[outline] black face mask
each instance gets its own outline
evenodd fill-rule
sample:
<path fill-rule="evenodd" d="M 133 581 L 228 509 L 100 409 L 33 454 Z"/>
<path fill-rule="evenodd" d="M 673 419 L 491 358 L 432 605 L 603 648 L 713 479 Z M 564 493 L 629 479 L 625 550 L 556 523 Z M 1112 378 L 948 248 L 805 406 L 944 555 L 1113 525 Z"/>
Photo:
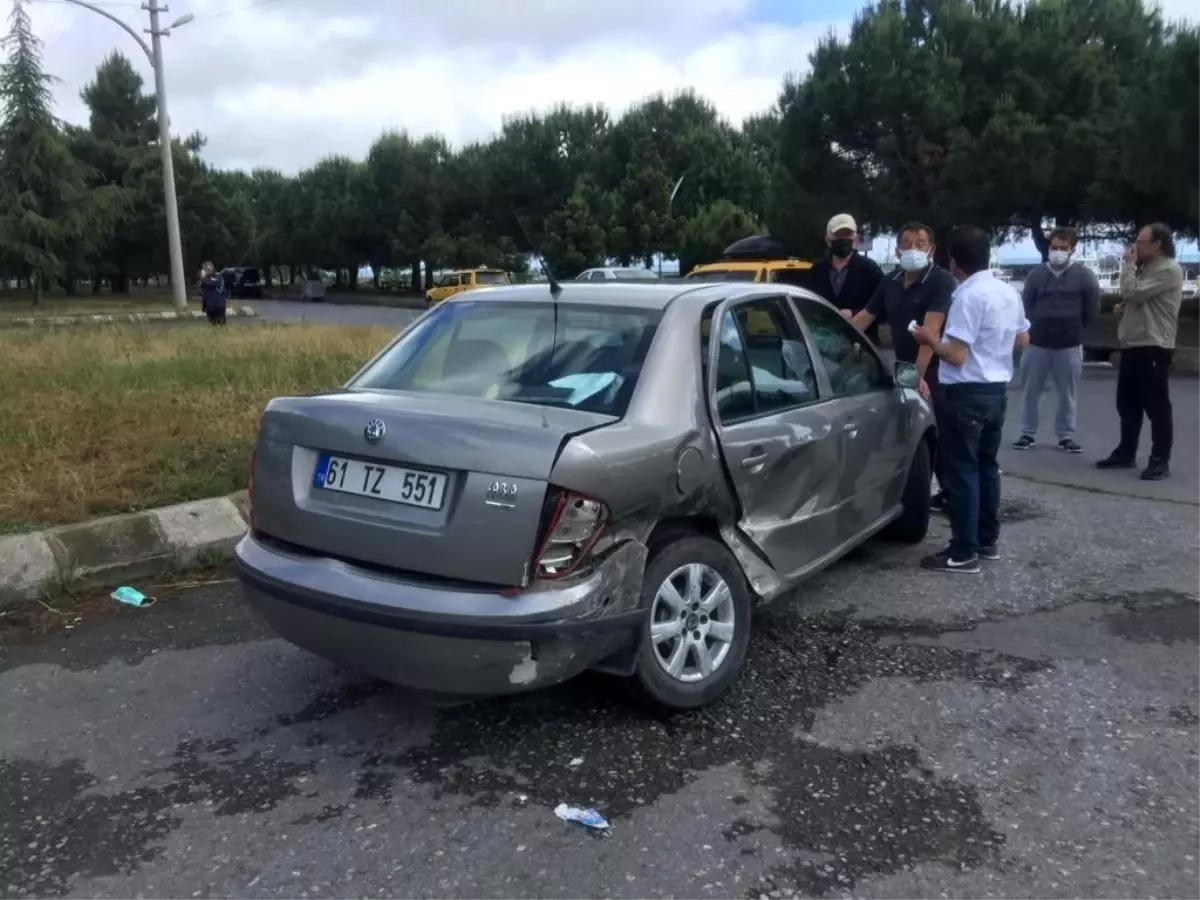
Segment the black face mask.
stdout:
<path fill-rule="evenodd" d="M 834 238 L 830 244 L 830 250 L 833 256 L 840 259 L 848 257 L 854 252 L 854 243 L 852 239 L 846 238 Z"/>

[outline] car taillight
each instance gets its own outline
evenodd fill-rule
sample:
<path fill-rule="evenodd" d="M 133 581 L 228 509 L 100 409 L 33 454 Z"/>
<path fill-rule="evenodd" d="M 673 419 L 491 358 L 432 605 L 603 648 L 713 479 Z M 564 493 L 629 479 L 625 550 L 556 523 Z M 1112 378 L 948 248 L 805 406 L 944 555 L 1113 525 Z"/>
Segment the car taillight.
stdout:
<path fill-rule="evenodd" d="M 256 448 L 251 452 L 249 464 L 249 472 L 247 484 L 247 495 L 248 499 L 247 503 L 250 519 L 250 527 L 251 531 L 256 530 L 256 520 L 254 508 L 254 479 L 257 452 Z"/>
<path fill-rule="evenodd" d="M 534 576 L 538 579 L 558 579 L 570 574 L 583 562 L 601 534 L 609 516 L 609 510 L 603 503 L 570 491 L 563 491 L 552 509 L 544 540 L 534 560 Z"/>

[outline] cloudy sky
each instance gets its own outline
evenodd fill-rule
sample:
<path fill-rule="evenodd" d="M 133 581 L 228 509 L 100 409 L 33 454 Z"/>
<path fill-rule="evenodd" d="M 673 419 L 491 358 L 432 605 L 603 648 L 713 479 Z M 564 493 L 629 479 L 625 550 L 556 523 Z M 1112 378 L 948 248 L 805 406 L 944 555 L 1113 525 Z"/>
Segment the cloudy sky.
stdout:
<path fill-rule="evenodd" d="M 191 12 L 196 18 L 165 40 L 170 114 L 177 133 L 201 130 L 209 139 L 206 157 L 221 165 L 248 167 L 267 165 L 294 172 L 332 151 L 360 156 L 384 128 L 405 128 L 415 133 L 440 132 L 456 143 L 489 136 L 505 114 L 560 102 L 600 102 L 618 111 L 654 92 L 694 86 L 735 121 L 774 104 L 783 75 L 802 68 L 814 43 L 831 29 L 845 27 L 858 3 L 853 0 L 588 0 L 284 0 L 172 0 L 166 21 Z M 107 52 L 116 47 L 133 59 L 152 88 L 151 69 L 130 36 L 94 13 L 59 0 L 32 0 L 29 9 L 44 47 L 46 69 L 62 80 L 55 93 L 60 117 L 80 123 L 87 118 L 78 94 Z M 140 30 L 147 24 L 139 0 L 91 0 Z"/>
<path fill-rule="evenodd" d="M 654 92 L 694 86 L 735 122 L 774 103 L 784 74 L 802 70 L 816 41 L 832 30 L 844 30 L 861 0 L 435 0 L 170 0 L 166 23 L 188 12 L 196 19 L 165 39 L 167 93 L 176 134 L 200 130 L 210 139 L 205 156 L 219 165 L 249 168 L 266 164 L 292 173 L 330 152 L 362 156 L 374 137 L 386 128 L 405 128 L 414 133 L 441 132 L 455 144 L 493 134 L 506 113 L 563 102 L 601 102 L 617 112 Z M 113 23 L 62 0 L 31 0 L 29 7 L 37 35 L 44 41 L 45 66 L 60 82 L 55 93 L 60 116 L 75 123 L 87 120 L 79 92 L 107 53 L 118 48 L 133 60 L 153 89 L 151 67 L 131 37 Z M 140 31 L 148 24 L 140 0 L 90 0 Z M 1166 15 L 1194 14 L 1195 0 L 1162 0 Z"/>

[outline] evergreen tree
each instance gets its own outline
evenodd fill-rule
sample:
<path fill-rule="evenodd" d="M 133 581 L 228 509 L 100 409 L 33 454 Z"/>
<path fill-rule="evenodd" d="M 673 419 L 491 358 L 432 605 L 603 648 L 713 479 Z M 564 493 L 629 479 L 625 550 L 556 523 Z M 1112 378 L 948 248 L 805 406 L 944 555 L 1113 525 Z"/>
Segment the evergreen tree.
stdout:
<path fill-rule="evenodd" d="M 0 256 L 11 271 L 32 281 L 35 304 L 40 298 L 41 290 L 54 279 L 65 279 L 70 287 L 83 262 L 94 255 L 111 220 L 110 215 L 114 200 L 112 188 L 90 189 L 84 167 L 76 161 L 64 130 L 52 111 L 51 85 L 55 79 L 42 70 L 41 43 L 34 34 L 22 0 L 16 0 L 10 19 L 10 31 L 0 42 L 5 59 L 0 65 Z"/>

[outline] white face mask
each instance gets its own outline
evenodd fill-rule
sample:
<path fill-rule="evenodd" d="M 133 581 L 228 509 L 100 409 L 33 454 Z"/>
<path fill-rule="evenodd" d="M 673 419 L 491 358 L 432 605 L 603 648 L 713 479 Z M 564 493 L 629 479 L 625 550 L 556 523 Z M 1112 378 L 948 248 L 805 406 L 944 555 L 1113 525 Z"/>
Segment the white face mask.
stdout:
<path fill-rule="evenodd" d="M 1053 267 L 1058 268 L 1062 268 L 1068 265 L 1071 255 L 1071 251 L 1059 250 L 1051 250 L 1048 255 L 1049 259 L 1049 264 Z"/>
<path fill-rule="evenodd" d="M 919 271 L 925 268 L 929 265 L 929 252 L 914 248 L 902 251 L 900 257 L 900 266 L 905 271 L 912 272 Z"/>

